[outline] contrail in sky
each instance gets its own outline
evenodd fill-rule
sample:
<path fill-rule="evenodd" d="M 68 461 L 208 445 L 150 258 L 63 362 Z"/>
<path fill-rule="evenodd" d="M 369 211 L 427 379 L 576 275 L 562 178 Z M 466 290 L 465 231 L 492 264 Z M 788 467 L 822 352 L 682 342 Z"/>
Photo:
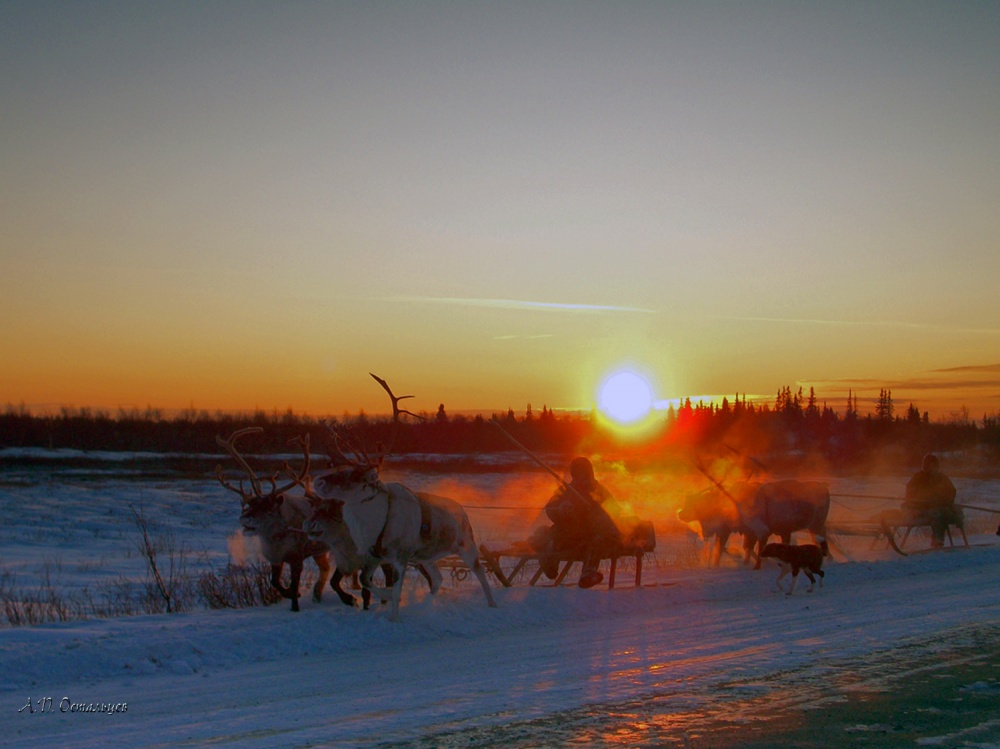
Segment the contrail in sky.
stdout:
<path fill-rule="evenodd" d="M 437 297 L 402 296 L 386 298 L 386 301 L 405 302 L 412 302 L 503 309 L 527 309 L 548 311 L 589 312 L 617 312 L 655 314 L 656 310 L 642 308 L 607 305 L 577 304 L 501 299 Z"/>

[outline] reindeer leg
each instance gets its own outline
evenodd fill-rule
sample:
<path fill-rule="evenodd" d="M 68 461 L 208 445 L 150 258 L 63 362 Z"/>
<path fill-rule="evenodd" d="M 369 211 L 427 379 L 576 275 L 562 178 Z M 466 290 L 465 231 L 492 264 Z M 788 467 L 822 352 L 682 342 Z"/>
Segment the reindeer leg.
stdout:
<path fill-rule="evenodd" d="M 315 555 L 313 558 L 319 569 L 319 576 L 313 588 L 313 600 L 317 603 L 321 601 L 322 593 L 326 583 L 331 575 L 331 567 L 328 555 L 324 553 Z"/>
<path fill-rule="evenodd" d="M 390 564 L 386 563 L 379 566 L 381 567 L 385 581 L 386 588 L 392 587 L 395 582 L 395 568 Z"/>
<path fill-rule="evenodd" d="M 443 579 L 442 574 L 435 564 L 426 566 L 422 564 L 417 567 L 430 585 L 430 591 L 431 595 L 436 595 L 442 583 Z"/>
<path fill-rule="evenodd" d="M 384 579 L 385 587 L 381 589 L 383 592 L 380 596 L 381 603 L 384 604 L 390 602 L 391 596 L 387 591 L 393 589 L 396 579 L 396 571 L 392 564 L 384 563 L 378 566 L 382 571 Z M 369 590 L 369 601 L 371 594 Z"/>
<path fill-rule="evenodd" d="M 758 570 L 761 568 L 762 560 L 760 555 L 766 545 L 768 539 L 771 534 L 770 533 L 766 533 L 757 539 L 756 564 L 755 562 L 754 570 Z"/>
<path fill-rule="evenodd" d="M 472 544 L 459 554 L 459 555 L 465 563 L 472 571 L 479 581 L 486 597 L 489 605 L 492 609 L 498 607 L 492 595 L 492 590 L 477 548 Z"/>
<path fill-rule="evenodd" d="M 433 595 L 434 591 L 435 593 L 434 582 L 431 576 L 426 567 L 422 564 L 417 564 L 417 570 L 426 581 L 431 591 Z M 440 579 L 438 583 L 440 586 Z"/>
<path fill-rule="evenodd" d="M 716 567 L 720 566 L 723 553 L 727 546 L 730 534 L 727 532 L 722 532 L 717 535 L 717 540 L 716 549 L 714 553 L 714 557 L 711 561 L 711 565 Z"/>
<path fill-rule="evenodd" d="M 400 590 L 402 586 L 402 574 L 395 568 L 391 568 L 390 575 L 393 579 L 392 588 L 388 587 L 390 584 L 387 579 L 386 587 L 379 587 L 374 585 L 373 576 L 376 569 L 381 565 L 377 563 L 366 565 L 362 571 L 360 578 L 363 591 L 368 590 L 370 594 L 374 594 L 384 601 L 392 602 L 393 595 L 397 582 Z"/>
<path fill-rule="evenodd" d="M 366 568 L 362 575 L 362 582 L 364 586 L 366 580 L 373 593 L 381 598 L 390 600 L 390 621 L 398 621 L 400 601 L 405 574 L 406 564 L 396 562 L 391 564 L 393 581 L 391 587 L 381 588 L 374 587 L 371 583 L 371 579 L 374 569 Z"/>
<path fill-rule="evenodd" d="M 366 611 L 370 609 L 371 595 L 371 591 L 370 586 L 363 585 L 361 578 L 361 573 L 359 570 L 355 570 L 352 574 L 352 587 L 361 590 L 362 609 Z M 352 605 L 356 604 L 356 600 L 352 598 Z"/>
<path fill-rule="evenodd" d="M 405 575 L 405 565 L 402 569 L 398 570 L 398 575 L 396 580 L 392 587 L 392 593 L 390 621 L 399 621 L 399 610 L 401 602 L 402 589 Z"/>
<path fill-rule="evenodd" d="M 354 607 L 357 602 L 354 597 L 342 589 L 341 582 L 344 577 L 343 572 L 339 569 L 334 569 L 330 584 L 331 588 L 337 595 L 343 604 Z"/>
<path fill-rule="evenodd" d="M 283 598 L 291 598 L 291 593 L 290 588 L 286 587 L 281 584 L 281 579 L 283 568 L 283 563 L 279 563 L 275 564 L 271 564 L 271 584 L 274 589 L 278 591 Z"/>
<path fill-rule="evenodd" d="M 488 602 L 489 607 L 494 608 L 498 607 L 492 595 L 491 588 L 484 568 L 478 556 L 471 565 L 473 573 L 475 574 L 481 585 Z"/>
<path fill-rule="evenodd" d="M 291 601 L 291 611 L 296 612 L 300 611 L 298 602 L 299 594 L 299 585 L 304 562 L 300 559 L 289 563 L 291 574 L 291 579 L 289 588 Z"/>

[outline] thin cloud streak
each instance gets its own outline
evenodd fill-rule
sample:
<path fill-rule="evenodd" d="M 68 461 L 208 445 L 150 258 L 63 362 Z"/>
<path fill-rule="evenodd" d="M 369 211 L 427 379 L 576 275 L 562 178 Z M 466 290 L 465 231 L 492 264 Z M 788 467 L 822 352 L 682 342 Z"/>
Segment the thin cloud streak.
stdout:
<path fill-rule="evenodd" d="M 495 340 L 529 340 L 553 338 L 553 334 L 522 335 L 514 334 L 509 334 L 507 335 L 500 335 L 492 337 Z"/>
<path fill-rule="evenodd" d="M 958 373 L 967 372 L 971 373 L 986 372 L 1000 372 L 1000 364 L 993 364 L 991 365 L 970 365 L 955 367 L 930 370 L 933 373 Z"/>
<path fill-rule="evenodd" d="M 862 327 L 886 327 L 919 330 L 932 330 L 978 334 L 1000 335 L 1000 328 L 977 328 L 955 327 L 934 324 L 916 323 L 910 323 L 898 321 L 867 321 L 833 320 L 802 318 L 785 318 L 750 316 L 713 316 L 712 319 L 730 321 L 779 323 L 784 324 L 799 324 L 829 326 Z"/>
<path fill-rule="evenodd" d="M 963 365 L 947 368 L 935 369 L 917 373 L 908 378 L 899 378 L 888 381 L 870 377 L 846 378 L 806 381 L 801 384 L 864 388 L 884 387 L 901 390 L 959 390 L 1000 389 L 1000 378 L 992 378 L 982 379 L 982 375 L 989 375 L 1000 372 L 1000 364 L 988 364 L 984 365 Z"/>
<path fill-rule="evenodd" d="M 933 390 L 995 388 L 1000 388 L 1000 381 L 994 380 L 971 380 L 967 381 L 959 380 L 901 380 L 889 381 L 870 378 L 858 378 L 817 381 L 807 381 L 803 384 L 818 386 L 820 385 L 861 388 L 887 388 L 891 390 Z"/>
<path fill-rule="evenodd" d="M 422 303 L 500 309 L 523 309 L 545 311 L 556 311 L 586 313 L 622 312 L 629 313 L 656 314 L 656 310 L 642 308 L 608 305 L 578 304 L 502 299 L 404 296 L 383 298 L 383 302 Z"/>

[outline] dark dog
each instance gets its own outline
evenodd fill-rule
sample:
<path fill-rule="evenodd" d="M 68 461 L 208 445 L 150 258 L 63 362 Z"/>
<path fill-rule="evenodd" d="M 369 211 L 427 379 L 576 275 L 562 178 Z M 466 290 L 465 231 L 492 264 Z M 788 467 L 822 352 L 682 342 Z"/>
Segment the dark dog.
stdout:
<path fill-rule="evenodd" d="M 775 584 L 778 590 L 784 590 L 780 581 L 791 572 L 792 580 L 785 595 L 791 596 L 796 585 L 799 570 L 803 570 L 810 581 L 809 592 L 812 592 L 815 582 L 814 575 L 818 575 L 820 579 L 819 585 L 822 589 L 824 573 L 822 569 L 823 557 L 821 547 L 814 545 L 791 545 L 780 543 L 768 543 L 760 554 L 760 558 L 774 558 L 781 570 Z"/>

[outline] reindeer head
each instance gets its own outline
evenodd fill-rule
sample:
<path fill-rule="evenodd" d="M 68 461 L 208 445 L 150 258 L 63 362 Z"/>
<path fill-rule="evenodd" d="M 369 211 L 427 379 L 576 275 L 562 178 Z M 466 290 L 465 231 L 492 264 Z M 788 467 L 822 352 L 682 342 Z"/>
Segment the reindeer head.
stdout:
<path fill-rule="evenodd" d="M 339 466 L 317 474 L 312 483 L 312 496 L 322 501 L 335 500 L 342 502 L 361 501 L 376 492 L 384 490 L 384 486 L 380 480 L 378 466 L 360 463 Z"/>
<path fill-rule="evenodd" d="M 281 510 L 284 500 L 284 494 L 279 494 L 260 497 L 250 497 L 245 501 L 240 517 L 240 523 L 245 533 L 252 534 L 266 534 L 272 526 L 279 525 L 284 525 Z"/>
<path fill-rule="evenodd" d="M 240 519 L 241 524 L 246 531 L 252 533 L 261 533 L 268 526 L 279 520 L 286 493 L 296 486 L 303 486 L 308 494 L 309 490 L 309 481 L 308 472 L 310 464 L 309 445 L 309 434 L 291 441 L 302 446 L 304 463 L 300 472 L 295 475 L 286 462 L 281 470 L 274 472 L 265 480 L 271 487 L 265 492 L 264 484 L 253 471 L 244 457 L 236 450 L 235 443 L 239 438 L 248 434 L 261 433 L 262 429 L 258 427 L 250 427 L 233 432 L 227 441 L 216 436 L 217 444 L 231 454 L 247 475 L 241 479 L 238 487 L 224 478 L 221 465 L 216 468 L 217 478 L 224 487 L 240 495 L 242 508 Z M 282 473 L 292 480 L 279 486 L 278 481 Z M 249 491 L 244 484 L 248 479 L 250 486 Z"/>
<path fill-rule="evenodd" d="M 343 513 L 344 501 L 332 498 L 324 499 L 314 495 L 309 500 L 312 507 L 312 514 L 304 524 L 303 529 L 312 540 L 321 540 L 328 535 L 335 535 L 344 525 Z"/>

